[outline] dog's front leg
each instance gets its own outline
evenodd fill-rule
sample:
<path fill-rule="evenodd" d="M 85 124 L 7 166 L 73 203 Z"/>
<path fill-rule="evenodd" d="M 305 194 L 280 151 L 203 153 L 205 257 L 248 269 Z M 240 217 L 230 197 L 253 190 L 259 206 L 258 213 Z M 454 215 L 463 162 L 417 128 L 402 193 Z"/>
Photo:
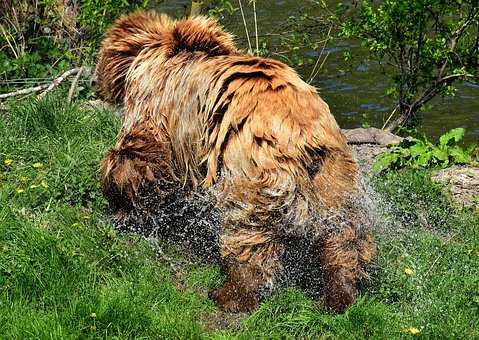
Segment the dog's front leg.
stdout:
<path fill-rule="evenodd" d="M 223 287 L 210 292 L 210 297 L 216 301 L 223 310 L 231 312 L 246 312 L 254 309 L 259 305 L 261 289 L 271 289 L 275 281 L 275 278 L 282 268 L 280 258 L 283 248 L 280 243 L 273 239 L 272 233 L 266 231 L 262 231 L 245 228 L 243 229 L 227 230 L 223 232 L 220 238 L 220 250 L 227 276 L 227 280 Z"/>
<path fill-rule="evenodd" d="M 101 168 L 102 178 L 102 190 L 108 200 L 113 211 L 117 213 L 123 210 L 131 209 L 135 204 L 138 194 L 144 186 L 150 183 L 160 182 L 162 185 L 157 185 L 157 189 L 165 191 L 168 186 L 171 187 L 174 180 L 171 157 L 171 148 L 169 143 L 162 133 L 153 133 L 155 128 L 153 124 L 146 119 L 137 123 L 134 127 L 127 131 L 123 131 L 122 135 L 115 148 L 109 151 L 103 160 Z"/>

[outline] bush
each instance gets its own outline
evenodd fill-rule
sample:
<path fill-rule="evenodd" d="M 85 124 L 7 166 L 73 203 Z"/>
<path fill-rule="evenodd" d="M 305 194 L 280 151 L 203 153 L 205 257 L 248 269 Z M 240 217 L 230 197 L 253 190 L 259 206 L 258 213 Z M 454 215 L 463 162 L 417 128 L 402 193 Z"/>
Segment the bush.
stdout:
<path fill-rule="evenodd" d="M 380 60 L 388 67 L 393 86 L 387 92 L 397 100 L 397 116 L 389 121 L 388 130 L 394 130 L 400 126 L 415 124 L 420 118 L 418 113 L 435 95 L 453 95 L 455 92 L 454 81 L 478 76 L 479 64 L 479 8 L 477 0 L 387 0 L 378 2 L 373 0 L 365 0 L 355 3 L 359 7 L 348 12 L 352 14 L 342 20 L 342 35 L 352 38 L 357 38 Z"/>

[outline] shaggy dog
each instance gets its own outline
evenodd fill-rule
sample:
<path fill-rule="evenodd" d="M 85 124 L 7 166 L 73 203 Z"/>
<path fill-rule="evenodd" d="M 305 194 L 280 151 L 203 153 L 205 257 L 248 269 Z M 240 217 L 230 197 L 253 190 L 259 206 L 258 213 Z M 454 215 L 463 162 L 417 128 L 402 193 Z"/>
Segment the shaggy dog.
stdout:
<path fill-rule="evenodd" d="M 192 191 L 207 190 L 215 194 L 216 207 L 220 213 L 219 249 L 227 279 L 223 287 L 211 292 L 210 296 L 226 311 L 248 311 L 257 308 L 262 292 L 278 283 L 284 268 L 283 256 L 292 240 L 304 239 L 312 245 L 311 260 L 323 272 L 325 305 L 335 311 L 342 311 L 356 300 L 358 280 L 365 275 L 363 268 L 371 259 L 373 246 L 363 224 L 361 209 L 355 207 L 358 188 L 358 169 L 345 140 L 327 105 L 318 95 L 315 89 L 300 79 L 296 72 L 279 61 L 247 55 L 236 49 L 230 35 L 222 30 L 215 21 L 202 17 L 174 21 L 165 16 L 152 13 L 138 12 L 119 19 L 109 31 L 102 45 L 97 68 L 99 92 L 104 99 L 123 109 L 123 127 L 116 147 L 108 153 L 102 163 L 102 188 L 118 218 L 135 207 L 135 203 L 143 190 L 153 185 L 155 194 L 161 198 L 180 188 Z"/>

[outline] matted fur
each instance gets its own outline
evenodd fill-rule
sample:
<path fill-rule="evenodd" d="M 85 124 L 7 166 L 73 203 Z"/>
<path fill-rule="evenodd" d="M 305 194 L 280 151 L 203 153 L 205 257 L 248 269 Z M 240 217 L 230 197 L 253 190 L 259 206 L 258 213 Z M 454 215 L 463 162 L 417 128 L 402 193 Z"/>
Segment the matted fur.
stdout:
<path fill-rule="evenodd" d="M 157 193 L 170 191 L 175 184 L 195 190 L 202 188 L 215 192 L 221 216 L 220 249 L 230 281 L 211 295 L 223 308 L 234 311 L 254 308 L 258 302 L 258 291 L 265 286 L 272 286 L 282 269 L 281 256 L 285 251 L 284 240 L 289 237 L 306 237 L 316 244 L 321 254 L 318 264 L 325 268 L 326 284 L 336 291 L 327 292 L 326 304 L 339 311 L 355 300 L 356 281 L 360 278 L 363 265 L 371 256 L 372 243 L 362 229 L 359 217 L 356 224 L 346 223 L 352 206 L 351 199 L 357 192 L 358 169 L 345 140 L 326 103 L 318 96 L 315 89 L 301 80 L 295 71 L 279 61 L 241 54 L 235 47 L 231 36 L 223 31 L 215 21 L 202 17 L 174 21 L 165 16 L 152 13 L 138 12 L 118 19 L 102 44 L 97 70 L 99 91 L 104 100 L 123 107 L 123 127 L 116 148 L 108 153 L 102 164 L 102 187 L 113 208 L 119 212 L 131 209 L 140 190 L 149 183 L 155 183 Z"/>

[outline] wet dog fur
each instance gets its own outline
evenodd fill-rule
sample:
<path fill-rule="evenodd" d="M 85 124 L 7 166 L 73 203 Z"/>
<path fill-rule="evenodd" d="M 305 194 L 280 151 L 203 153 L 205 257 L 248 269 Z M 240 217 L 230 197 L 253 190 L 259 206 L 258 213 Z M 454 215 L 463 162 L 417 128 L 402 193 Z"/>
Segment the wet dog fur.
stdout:
<path fill-rule="evenodd" d="M 257 307 L 262 293 L 276 286 L 284 271 L 284 256 L 293 240 L 303 240 L 311 249 L 309 262 L 316 264 L 322 274 L 325 307 L 341 312 L 356 300 L 358 281 L 365 276 L 364 267 L 373 258 L 374 246 L 361 211 L 356 205 L 359 192 L 358 168 L 344 137 L 325 103 L 313 87 L 302 81 L 295 71 L 279 61 L 247 55 L 236 48 L 230 35 L 211 19 L 198 17 L 175 21 L 166 16 L 148 12 L 137 12 L 120 18 L 108 32 L 100 50 L 97 71 L 99 95 L 105 100 L 120 107 L 123 112 L 123 124 L 116 147 L 109 151 L 102 162 L 102 188 L 118 221 L 139 207 L 140 198 L 147 189 L 161 200 L 179 190 L 186 192 L 207 192 L 212 195 L 219 215 L 218 246 L 227 280 L 223 287 L 211 292 L 210 296 L 225 310 L 234 312 L 249 311 Z"/>

